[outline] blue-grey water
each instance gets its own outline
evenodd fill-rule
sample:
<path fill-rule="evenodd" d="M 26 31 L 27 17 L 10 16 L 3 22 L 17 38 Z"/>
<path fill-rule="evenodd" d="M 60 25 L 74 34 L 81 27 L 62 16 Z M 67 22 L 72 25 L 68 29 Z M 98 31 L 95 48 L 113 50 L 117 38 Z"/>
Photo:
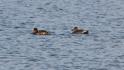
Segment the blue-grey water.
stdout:
<path fill-rule="evenodd" d="M 124 0 L 0 0 L 0 70 L 124 70 Z M 36 27 L 40 29 L 44 29 L 54 33 L 53 34 L 46 36 L 40 36 L 32 35 L 31 32 L 33 27 Z M 71 30 L 74 26 L 78 26 L 85 29 L 89 30 L 89 35 L 73 35 L 71 34 Z"/>

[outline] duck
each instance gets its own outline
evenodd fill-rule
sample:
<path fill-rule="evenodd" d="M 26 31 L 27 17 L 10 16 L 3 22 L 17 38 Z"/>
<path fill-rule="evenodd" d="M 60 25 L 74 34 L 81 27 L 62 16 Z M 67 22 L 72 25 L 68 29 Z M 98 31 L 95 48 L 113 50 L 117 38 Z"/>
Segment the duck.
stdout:
<path fill-rule="evenodd" d="M 32 34 L 37 35 L 49 35 L 49 32 L 45 30 L 38 30 L 38 28 L 33 28 L 32 33 Z"/>
<path fill-rule="evenodd" d="M 72 33 L 75 34 L 89 34 L 89 31 L 88 30 L 80 29 L 78 28 L 80 27 L 75 27 L 72 29 Z"/>

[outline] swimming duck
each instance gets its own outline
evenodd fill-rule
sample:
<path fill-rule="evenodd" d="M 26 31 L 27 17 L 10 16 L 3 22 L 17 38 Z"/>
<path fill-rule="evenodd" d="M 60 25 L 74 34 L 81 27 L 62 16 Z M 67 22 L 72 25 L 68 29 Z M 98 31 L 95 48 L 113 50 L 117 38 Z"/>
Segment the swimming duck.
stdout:
<path fill-rule="evenodd" d="M 32 34 L 39 35 L 49 35 L 49 32 L 45 30 L 38 30 L 38 28 L 33 28 L 32 33 Z"/>
<path fill-rule="evenodd" d="M 88 30 L 80 29 L 78 27 L 75 27 L 72 29 L 72 33 L 75 34 L 88 34 L 89 33 Z"/>

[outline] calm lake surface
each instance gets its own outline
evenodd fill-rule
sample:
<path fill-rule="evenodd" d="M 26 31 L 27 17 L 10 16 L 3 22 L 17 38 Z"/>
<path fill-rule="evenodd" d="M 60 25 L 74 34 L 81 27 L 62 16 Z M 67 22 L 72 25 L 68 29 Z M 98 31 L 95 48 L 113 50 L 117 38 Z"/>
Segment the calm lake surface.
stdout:
<path fill-rule="evenodd" d="M 0 0 L 0 70 L 124 70 L 124 0 Z M 44 29 L 49 31 L 53 33 L 52 34 L 47 36 L 39 36 L 33 35 L 31 34 L 32 30 L 35 26 L 36 27 L 40 29 Z M 75 35 L 71 34 L 71 30 L 74 26 L 78 26 L 85 29 L 89 30 L 89 35 Z"/>

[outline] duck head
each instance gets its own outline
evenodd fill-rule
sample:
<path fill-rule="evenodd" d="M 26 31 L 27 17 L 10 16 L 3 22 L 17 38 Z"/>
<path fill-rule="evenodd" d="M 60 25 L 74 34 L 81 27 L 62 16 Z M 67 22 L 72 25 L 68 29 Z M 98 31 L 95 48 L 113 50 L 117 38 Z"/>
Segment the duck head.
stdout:
<path fill-rule="evenodd" d="M 74 31 L 78 30 L 78 27 L 75 27 L 71 30 Z"/>
<path fill-rule="evenodd" d="M 37 28 L 33 28 L 32 32 L 33 34 L 37 34 L 38 33 L 38 29 Z"/>

